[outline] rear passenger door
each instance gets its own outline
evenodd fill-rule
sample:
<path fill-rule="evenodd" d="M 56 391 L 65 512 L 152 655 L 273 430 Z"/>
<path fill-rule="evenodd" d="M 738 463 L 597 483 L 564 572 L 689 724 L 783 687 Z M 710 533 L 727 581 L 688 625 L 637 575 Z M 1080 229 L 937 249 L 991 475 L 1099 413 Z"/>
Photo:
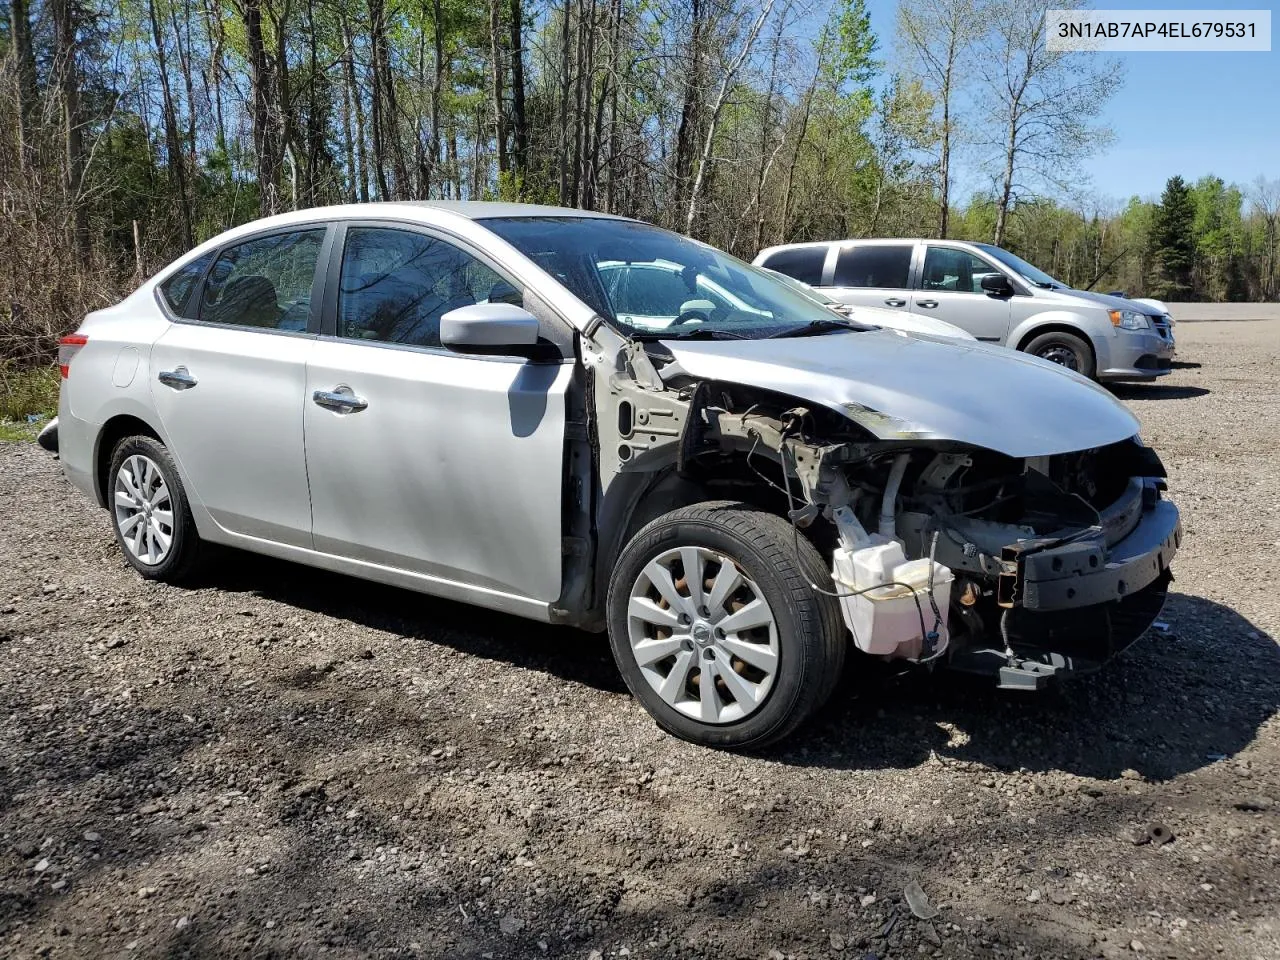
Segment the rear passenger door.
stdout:
<path fill-rule="evenodd" d="M 927 243 L 924 255 L 919 289 L 912 293 L 911 312 L 934 317 L 960 327 L 980 340 L 1003 343 L 1008 333 L 1010 324 L 1010 298 L 990 295 L 981 288 L 981 281 L 984 276 L 1002 271 L 967 249 L 936 243 Z"/>
<path fill-rule="evenodd" d="M 845 304 L 904 310 L 908 308 L 911 282 L 911 270 L 915 244 L 909 241 L 882 243 L 857 243 L 842 245 L 837 252 L 830 287 L 823 289 L 826 294 Z"/>
<path fill-rule="evenodd" d="M 273 231 L 235 242 L 221 249 L 203 277 L 186 296 L 166 290 L 163 305 L 172 323 L 151 349 L 151 396 L 169 447 L 175 457 L 192 494 L 225 532 L 307 548 L 311 541 L 311 517 L 303 439 L 303 394 L 308 353 L 318 332 L 322 282 L 318 275 L 329 232 L 324 223 Z"/>

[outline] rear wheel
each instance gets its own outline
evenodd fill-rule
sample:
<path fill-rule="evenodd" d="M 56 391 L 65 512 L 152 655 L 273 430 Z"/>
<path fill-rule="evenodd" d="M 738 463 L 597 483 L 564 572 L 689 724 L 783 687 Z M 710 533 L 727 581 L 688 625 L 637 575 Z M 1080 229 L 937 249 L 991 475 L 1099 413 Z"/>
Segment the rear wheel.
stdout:
<path fill-rule="evenodd" d="M 625 548 L 612 574 L 608 602 L 610 639 L 614 656 L 631 692 L 665 730 L 692 742 L 728 748 L 760 747 L 786 737 L 827 701 L 841 673 L 846 649 L 845 634 L 836 601 L 815 591 L 809 584 L 829 582 L 830 575 L 815 548 L 782 519 L 740 503 L 703 503 L 673 511 L 646 525 Z"/>
<path fill-rule="evenodd" d="M 1034 338 L 1024 347 L 1025 352 L 1064 366 L 1090 378 L 1095 376 L 1095 363 L 1091 347 L 1080 337 L 1062 331 L 1050 331 Z"/>
<path fill-rule="evenodd" d="M 131 436 L 120 440 L 113 453 L 107 480 L 108 502 L 117 541 L 125 558 L 144 578 L 173 582 L 179 580 L 191 571 L 200 552 L 201 542 L 194 526 L 185 492 L 171 456 L 163 444 L 150 436 Z"/>

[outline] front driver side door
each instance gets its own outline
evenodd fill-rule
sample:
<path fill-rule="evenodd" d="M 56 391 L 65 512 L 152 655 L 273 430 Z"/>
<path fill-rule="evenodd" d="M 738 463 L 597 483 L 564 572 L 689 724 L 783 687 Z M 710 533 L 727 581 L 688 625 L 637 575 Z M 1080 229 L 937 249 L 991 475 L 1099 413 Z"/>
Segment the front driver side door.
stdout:
<path fill-rule="evenodd" d="M 919 288 L 912 293 L 911 312 L 933 317 L 958 326 L 982 341 L 1003 343 L 1008 334 L 1010 323 L 1010 298 L 991 295 L 982 289 L 981 282 L 984 275 L 1003 272 L 976 255 L 962 248 L 929 243 L 926 247 Z"/>
<path fill-rule="evenodd" d="M 523 302 L 523 292 L 476 253 L 422 228 L 372 223 L 346 224 L 329 283 L 337 296 L 307 368 L 305 426 L 316 551 L 409 573 L 429 591 L 502 607 L 504 595 L 550 603 L 560 597 L 562 496 L 565 441 L 565 397 L 574 361 L 536 362 L 509 356 L 458 354 L 440 345 L 439 317 L 457 307 L 488 301 Z"/>

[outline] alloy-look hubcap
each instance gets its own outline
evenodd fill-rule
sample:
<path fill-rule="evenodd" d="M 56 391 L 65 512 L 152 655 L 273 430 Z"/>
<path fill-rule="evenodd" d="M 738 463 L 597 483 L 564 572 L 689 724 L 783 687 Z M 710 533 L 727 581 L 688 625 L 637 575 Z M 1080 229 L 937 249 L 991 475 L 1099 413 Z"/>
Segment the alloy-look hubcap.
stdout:
<path fill-rule="evenodd" d="M 174 533 L 173 507 L 169 491 L 159 468 L 155 462 L 143 455 L 133 455 L 124 461 L 117 473 L 114 485 L 114 516 L 122 540 L 132 555 L 140 562 L 152 566 L 162 563 L 170 552 Z"/>
<path fill-rule="evenodd" d="M 755 583 L 746 577 L 730 557 L 708 548 L 688 546 L 669 550 L 649 561 L 629 592 L 628 629 L 631 650 L 645 679 L 666 703 L 687 716 L 705 723 L 722 724 L 742 719 L 762 706 L 773 685 L 779 662 L 778 627 L 769 605 Z"/>

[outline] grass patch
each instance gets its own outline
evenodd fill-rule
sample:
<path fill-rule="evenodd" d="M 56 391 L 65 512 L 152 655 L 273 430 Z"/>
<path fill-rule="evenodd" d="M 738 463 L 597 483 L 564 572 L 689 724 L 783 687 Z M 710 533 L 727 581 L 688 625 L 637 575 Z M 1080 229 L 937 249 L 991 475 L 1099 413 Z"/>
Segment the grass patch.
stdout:
<path fill-rule="evenodd" d="M 0 362 L 0 441 L 32 441 L 49 418 L 56 415 L 60 382 L 59 370 L 55 366 L 19 369 L 10 364 Z"/>

